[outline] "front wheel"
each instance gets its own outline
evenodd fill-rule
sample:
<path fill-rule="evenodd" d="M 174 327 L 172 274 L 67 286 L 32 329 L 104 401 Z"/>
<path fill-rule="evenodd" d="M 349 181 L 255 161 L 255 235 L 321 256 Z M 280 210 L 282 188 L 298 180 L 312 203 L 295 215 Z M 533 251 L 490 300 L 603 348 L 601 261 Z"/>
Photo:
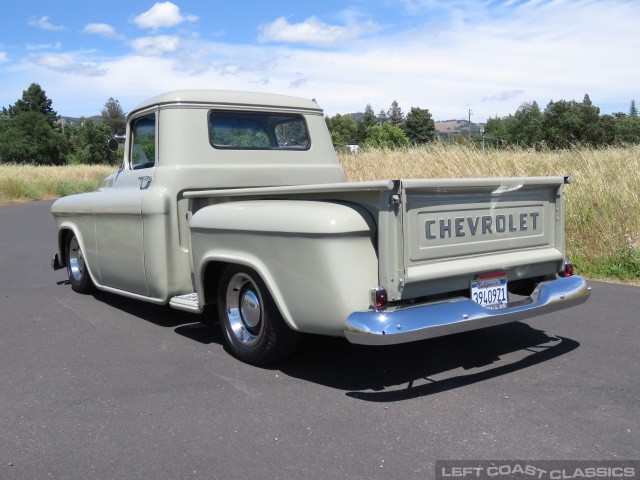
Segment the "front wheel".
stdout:
<path fill-rule="evenodd" d="M 224 339 L 232 353 L 241 360 L 253 364 L 267 364 L 283 359 L 293 353 L 300 341 L 301 335 L 287 326 L 265 284 L 256 272 L 250 268 L 237 265 L 230 265 L 224 271 L 221 278 L 218 294 L 218 312 Z"/>
<path fill-rule="evenodd" d="M 89 274 L 81 247 L 75 234 L 68 234 L 66 244 L 66 259 L 68 278 L 74 291 L 85 294 L 93 292 L 95 288 Z"/>

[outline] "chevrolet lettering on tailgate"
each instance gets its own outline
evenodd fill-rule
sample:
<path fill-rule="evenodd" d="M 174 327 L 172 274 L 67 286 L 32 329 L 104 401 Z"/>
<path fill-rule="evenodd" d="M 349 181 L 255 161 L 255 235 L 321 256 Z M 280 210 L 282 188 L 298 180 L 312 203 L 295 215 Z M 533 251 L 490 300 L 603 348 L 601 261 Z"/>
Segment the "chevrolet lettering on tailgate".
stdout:
<path fill-rule="evenodd" d="M 538 225 L 538 219 L 540 212 L 534 211 L 515 214 L 505 214 L 461 217 L 442 219 L 429 219 L 425 221 L 426 235 L 427 239 L 459 237 L 463 237 L 469 235 L 474 236 L 477 234 L 485 235 L 494 233 L 518 232 L 516 231 L 536 230 Z"/>

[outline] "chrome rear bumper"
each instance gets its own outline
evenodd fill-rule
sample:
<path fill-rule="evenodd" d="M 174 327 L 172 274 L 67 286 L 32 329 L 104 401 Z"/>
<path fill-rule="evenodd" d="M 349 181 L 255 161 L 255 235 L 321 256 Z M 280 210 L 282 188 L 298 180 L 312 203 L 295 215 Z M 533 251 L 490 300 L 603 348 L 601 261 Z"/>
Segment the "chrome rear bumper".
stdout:
<path fill-rule="evenodd" d="M 403 343 L 447 335 L 522 320 L 577 305 L 587 301 L 591 292 L 585 280 L 577 275 L 540 283 L 531 295 L 524 300 L 509 304 L 508 308 L 501 310 L 488 310 L 468 298 L 460 297 L 438 302 L 377 311 L 372 310 L 352 313 L 345 322 L 345 336 L 351 343 L 370 345 L 386 345 Z"/>

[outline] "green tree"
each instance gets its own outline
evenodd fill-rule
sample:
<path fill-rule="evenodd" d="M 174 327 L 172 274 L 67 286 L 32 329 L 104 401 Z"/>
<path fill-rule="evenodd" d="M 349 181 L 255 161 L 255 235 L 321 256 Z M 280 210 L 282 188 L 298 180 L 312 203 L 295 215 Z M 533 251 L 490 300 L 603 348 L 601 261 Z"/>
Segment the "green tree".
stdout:
<path fill-rule="evenodd" d="M 638 115 L 638 110 L 635 103 L 635 99 L 633 99 L 630 104 L 629 115 L 633 117 L 637 117 Z"/>
<path fill-rule="evenodd" d="M 516 143 L 520 145 L 529 146 L 535 146 L 544 139 L 543 124 L 543 115 L 536 101 L 521 104 L 513 116 L 509 120 L 508 124 L 509 132 L 508 137 L 510 142 Z"/>
<path fill-rule="evenodd" d="M 107 124 L 101 123 L 89 119 L 82 122 L 81 126 L 65 128 L 65 134 L 70 145 L 70 151 L 67 157 L 67 163 L 72 164 L 115 164 L 118 160 L 118 153 L 110 151 L 107 146 L 107 142 L 112 135 L 111 129 Z"/>
<path fill-rule="evenodd" d="M 544 113 L 543 125 L 545 138 L 545 142 L 553 148 L 564 148 L 569 147 L 573 144 L 589 144 L 594 145 L 598 144 L 597 135 L 600 125 L 599 108 L 591 105 L 579 104 L 574 101 L 567 101 L 561 100 L 557 102 L 550 102 Z"/>
<path fill-rule="evenodd" d="M 385 123 L 381 125 L 375 125 L 369 128 L 367 132 L 367 139 L 365 143 L 366 146 L 381 148 L 388 148 L 392 149 L 408 145 L 409 141 L 407 137 L 401 128 L 394 126 L 389 123 Z"/>
<path fill-rule="evenodd" d="M 1 112 L 0 113 L 0 133 L 5 131 L 12 126 L 12 119 L 8 112 L 6 108 Z"/>
<path fill-rule="evenodd" d="M 640 117 L 623 115 L 615 119 L 615 139 L 617 143 L 626 144 L 640 144 Z"/>
<path fill-rule="evenodd" d="M 436 134 L 435 123 L 428 109 L 424 109 L 417 107 L 411 107 L 410 111 L 407 115 L 406 119 L 403 125 L 403 129 L 408 139 L 412 142 L 419 144 L 426 143 L 432 141 L 436 138 Z"/>
<path fill-rule="evenodd" d="M 386 112 L 383 110 L 385 109 L 381 109 L 377 117 L 378 123 L 378 125 L 383 125 L 383 124 L 388 122 L 388 118 Z"/>
<path fill-rule="evenodd" d="M 101 111 L 101 115 L 104 123 L 109 126 L 112 135 L 123 134 L 125 133 L 126 125 L 126 114 L 119 103 L 119 101 L 111 97 L 104 105 L 103 109 Z"/>
<path fill-rule="evenodd" d="M 597 125 L 595 125 L 590 133 L 589 143 L 596 146 L 613 145 L 616 141 L 616 124 L 617 122 L 615 117 L 611 115 L 603 115 L 598 118 Z"/>
<path fill-rule="evenodd" d="M 27 90 L 23 91 L 22 98 L 16 101 L 14 105 L 10 106 L 8 110 L 3 108 L 3 112 L 9 114 L 12 118 L 23 112 L 37 112 L 43 115 L 50 126 L 54 128 L 59 117 L 52 107 L 52 100 L 48 99 L 45 92 L 38 83 L 32 83 Z"/>
<path fill-rule="evenodd" d="M 508 141 L 510 135 L 508 129 L 507 123 L 505 119 L 495 116 L 497 117 L 490 117 L 485 124 L 485 133 L 487 137 L 491 137 L 499 142 L 504 141 Z"/>
<path fill-rule="evenodd" d="M 392 126 L 399 127 L 403 124 L 404 119 L 404 115 L 396 100 L 395 99 L 392 103 L 390 108 L 387 113 L 388 121 Z"/>
<path fill-rule="evenodd" d="M 327 124 L 334 146 L 347 145 L 356 143 L 357 131 L 357 127 L 353 117 L 349 114 L 345 115 L 337 114 L 333 117 L 326 119 Z"/>
<path fill-rule="evenodd" d="M 359 144 L 366 141 L 366 133 L 368 128 L 377 124 L 377 118 L 375 114 L 371 105 L 368 103 L 365 109 L 364 115 L 357 124 L 356 142 Z"/>
<path fill-rule="evenodd" d="M 503 139 L 508 143 L 530 146 L 545 145 L 550 148 L 567 148 L 577 144 L 596 146 L 610 145 L 616 143 L 638 143 L 640 131 L 634 120 L 639 118 L 620 112 L 610 115 L 600 115 L 600 109 L 593 105 L 587 93 L 582 102 L 560 100 L 556 102 L 551 101 L 542 113 L 535 102 L 522 104 L 514 114 L 501 118 L 490 118 L 485 127 L 486 135 Z"/>
<path fill-rule="evenodd" d="M 64 156 L 66 152 L 66 144 L 63 134 L 53 129 L 48 120 L 47 116 L 38 111 L 23 110 L 13 116 L 10 126 L 0 133 L 0 163 L 12 163 L 46 165 L 61 165 L 64 161 Z"/>
<path fill-rule="evenodd" d="M 487 136 L 499 138 L 508 143 L 524 146 L 535 146 L 540 144 L 545 138 L 543 124 L 543 115 L 536 101 L 521 104 L 514 114 L 501 118 L 490 118 L 485 125 L 485 132 Z"/>

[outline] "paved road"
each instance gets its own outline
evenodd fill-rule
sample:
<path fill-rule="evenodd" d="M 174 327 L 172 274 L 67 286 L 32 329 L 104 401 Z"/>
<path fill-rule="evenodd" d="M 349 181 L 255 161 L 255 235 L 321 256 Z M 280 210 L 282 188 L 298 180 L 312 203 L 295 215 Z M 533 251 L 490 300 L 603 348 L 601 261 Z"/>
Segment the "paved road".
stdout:
<path fill-rule="evenodd" d="M 640 459 L 640 288 L 596 283 L 591 301 L 577 308 L 535 320 L 392 348 L 357 347 L 339 339 L 315 338 L 308 341 L 296 357 L 273 368 L 256 368 L 237 361 L 226 353 L 218 328 L 200 324 L 201 317 L 100 293 L 90 297 L 73 293 L 63 271 L 53 272 L 48 265 L 54 249 L 55 226 L 48 212 L 50 201 L 0 207 L 0 479 L 186 479 L 190 478 L 263 479 L 411 478 L 432 479 L 436 459 Z"/>

